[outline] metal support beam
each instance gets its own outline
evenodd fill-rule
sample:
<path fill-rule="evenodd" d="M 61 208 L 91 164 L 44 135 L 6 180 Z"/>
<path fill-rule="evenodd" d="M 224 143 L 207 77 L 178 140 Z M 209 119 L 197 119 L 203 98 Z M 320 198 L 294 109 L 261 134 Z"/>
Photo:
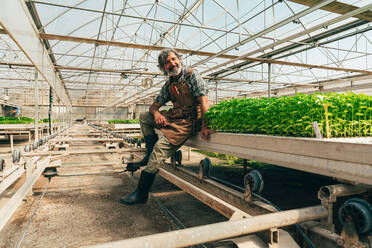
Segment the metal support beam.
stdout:
<path fill-rule="evenodd" d="M 164 49 L 170 49 L 170 47 L 167 47 L 155 45 L 146 45 L 131 43 L 122 42 L 114 41 L 101 40 L 86 38 L 59 35 L 51 34 L 40 34 L 41 37 L 48 40 L 55 40 L 75 42 L 84 43 L 101 46 L 107 45 L 116 47 L 129 48 L 156 51 L 160 51 Z M 215 53 L 186 49 L 177 48 L 173 48 L 178 52 L 184 54 L 190 54 L 202 56 L 214 56 L 220 58 L 231 59 L 239 57 L 237 56 L 220 54 L 222 55 L 216 55 Z M 245 60 L 243 57 L 241 60 Z"/>
<path fill-rule="evenodd" d="M 249 52 L 240 56 L 241 57 L 248 57 L 258 53 L 279 45 L 286 42 L 293 40 L 302 36 L 307 35 L 320 29 L 321 29 L 326 26 L 330 26 L 331 25 L 342 21 L 346 19 L 364 12 L 372 8 L 372 4 L 369 4 L 362 7 L 356 9 L 352 11 L 346 13 L 342 15 L 322 23 L 306 29 L 307 30 L 301 31 L 303 32 L 296 33 L 285 38 L 274 42 L 270 44 L 251 52 Z M 211 68 L 207 68 L 209 69 L 200 74 L 204 74 L 210 71 L 232 63 L 238 60 L 240 58 L 238 58 L 220 64 Z M 214 72 L 213 75 L 221 74 L 220 73 L 220 72 Z M 226 71 L 226 69 L 223 69 L 222 72 Z M 265 62 L 269 62 L 274 63 L 271 61 L 267 61 Z M 314 67 L 310 67 L 308 68 L 312 68 Z"/>
<path fill-rule="evenodd" d="M 35 69 L 34 86 L 34 129 L 35 127 L 34 136 L 35 136 L 33 140 L 38 141 L 39 137 L 39 132 L 38 128 L 39 122 L 38 124 L 39 116 L 39 101 L 38 80 L 38 76 L 39 72 L 36 70 Z"/>
<path fill-rule="evenodd" d="M 24 0 L 6 0 L 2 2 L 0 10 L 0 25 L 8 34 L 40 73 L 42 76 L 55 91 L 58 96 L 68 108 L 71 108 L 71 103 L 60 79 L 56 73 L 52 63 L 44 46 L 40 41 L 38 32 L 34 24 L 29 20 L 32 20 Z"/>
<path fill-rule="evenodd" d="M 292 16 L 261 31 L 252 36 L 241 41 L 233 45 L 226 48 L 219 52 L 214 55 L 200 61 L 192 65 L 193 66 L 201 65 L 202 64 L 207 62 L 216 57 L 224 54 L 251 41 L 261 37 L 262 36 L 293 21 L 310 13 L 330 3 L 336 1 L 334 0 L 324 0 L 319 3 Z M 243 56 L 239 56 L 240 58 L 245 57 Z"/>
<path fill-rule="evenodd" d="M 357 90 L 370 89 L 372 88 L 372 83 L 365 83 L 349 85 L 349 86 L 332 87 L 332 84 L 336 85 L 340 83 L 352 81 L 354 77 L 354 82 L 359 79 L 360 81 L 372 78 L 372 75 L 366 75 L 364 76 L 359 76 L 346 78 L 334 79 L 323 83 L 319 82 L 318 84 L 314 84 L 310 83 L 306 86 L 300 86 L 295 88 L 297 92 L 294 93 L 300 93 L 313 94 L 321 91 L 318 89 L 323 86 L 329 86 L 327 89 L 322 88 L 322 93 L 339 92 L 353 91 Z M 286 87 L 281 89 L 276 89 L 277 96 L 282 96 L 284 95 L 289 96 L 294 95 L 293 88 Z M 248 93 L 244 94 L 244 96 L 249 97 L 260 97 L 266 95 L 266 91 L 253 91 Z"/>
<path fill-rule="evenodd" d="M 268 96 L 270 99 L 271 95 L 271 63 L 268 63 Z"/>
<path fill-rule="evenodd" d="M 253 233 L 269 229 L 275 227 L 281 227 L 303 222 L 309 220 L 319 219 L 327 216 L 328 210 L 322 206 L 315 206 L 306 208 L 291 210 L 247 218 L 239 220 L 222 222 L 180 230 L 170 232 L 162 233 L 135 238 L 98 245 L 88 246 L 91 248 L 113 248 L 120 247 L 143 248 L 147 247 L 158 248 L 163 248 L 186 247 L 204 243 Z"/>

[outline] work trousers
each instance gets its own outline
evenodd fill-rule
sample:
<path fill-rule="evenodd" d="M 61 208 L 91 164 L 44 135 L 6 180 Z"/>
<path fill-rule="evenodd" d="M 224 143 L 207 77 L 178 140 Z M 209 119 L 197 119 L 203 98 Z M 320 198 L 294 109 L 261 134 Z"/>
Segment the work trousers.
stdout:
<path fill-rule="evenodd" d="M 148 161 L 147 165 L 144 170 L 149 173 L 157 173 L 160 166 L 164 165 L 164 160 L 171 156 L 183 145 L 186 140 L 182 143 L 178 145 L 172 145 L 169 141 L 165 136 L 161 136 L 155 145 L 151 154 Z M 139 119 L 142 133 L 145 136 L 151 135 L 155 135 L 155 128 L 157 128 L 153 115 L 149 112 L 142 112 Z"/>

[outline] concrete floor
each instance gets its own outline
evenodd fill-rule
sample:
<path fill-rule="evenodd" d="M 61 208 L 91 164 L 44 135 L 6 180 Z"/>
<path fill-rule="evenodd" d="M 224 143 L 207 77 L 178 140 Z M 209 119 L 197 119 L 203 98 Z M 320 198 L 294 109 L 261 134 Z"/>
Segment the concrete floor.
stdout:
<path fill-rule="evenodd" d="M 176 225 L 167 217 L 155 201 L 150 198 L 147 204 L 128 206 L 119 203 L 119 198 L 131 192 L 136 186 L 139 172 L 135 173 L 133 177 L 127 173 L 120 173 L 124 168 L 120 165 L 113 165 L 109 166 L 95 166 L 75 167 L 71 166 L 58 169 L 58 173 L 65 176 L 53 177 L 50 183 L 42 175 L 33 187 L 34 193 L 21 204 L 12 218 L 0 233 L 0 248 L 16 247 L 25 233 L 20 247 L 77 247 L 124 239 L 173 230 L 177 229 Z M 152 190 L 153 194 L 181 220 L 185 226 L 189 227 L 224 221 L 225 218 L 189 195 L 184 193 L 174 186 L 158 176 L 155 181 Z M 62 163 L 67 164 L 104 161 L 120 162 L 120 156 L 101 153 L 100 155 L 77 155 L 64 157 Z M 4 201 L 11 196 L 25 179 L 21 178 L 15 185 L 0 196 Z M 204 156 L 197 153 L 192 152 L 190 161 L 183 159 L 184 164 L 197 164 Z M 46 187 L 48 188 L 28 228 L 27 225 Z M 88 144 L 84 143 L 68 147 L 73 150 L 86 149 Z M 108 173 L 112 174 L 77 176 L 73 175 L 84 173 Z M 88 127 L 80 125 L 72 127 L 75 133 L 79 133 L 79 129 Z M 92 145 L 88 149 L 104 149 L 103 145 Z M 187 159 L 187 150 L 182 153 Z"/>

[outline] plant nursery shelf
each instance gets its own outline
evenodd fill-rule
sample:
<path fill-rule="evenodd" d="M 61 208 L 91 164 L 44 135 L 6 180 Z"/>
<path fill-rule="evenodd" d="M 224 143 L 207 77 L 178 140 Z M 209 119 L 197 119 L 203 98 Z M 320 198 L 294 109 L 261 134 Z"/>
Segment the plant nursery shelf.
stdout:
<path fill-rule="evenodd" d="M 232 155 L 243 158 L 308 172 L 336 178 L 340 180 L 345 180 L 352 183 L 372 185 L 372 137 L 356 138 L 330 139 L 324 139 L 306 138 L 275 136 L 228 133 L 216 133 L 211 135 L 208 141 L 203 140 L 197 135 L 189 139 L 186 143 L 186 145 L 203 150 Z"/>

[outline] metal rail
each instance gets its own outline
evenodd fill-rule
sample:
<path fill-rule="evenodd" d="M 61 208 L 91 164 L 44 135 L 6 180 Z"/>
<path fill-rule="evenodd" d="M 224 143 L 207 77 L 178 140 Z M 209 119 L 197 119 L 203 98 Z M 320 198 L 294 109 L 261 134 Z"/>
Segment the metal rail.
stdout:
<path fill-rule="evenodd" d="M 108 247 L 112 248 L 119 247 L 129 247 L 134 248 L 138 247 L 165 248 L 170 248 L 190 246 L 198 244 L 244 235 L 269 229 L 273 227 L 282 227 L 310 220 L 322 218 L 327 216 L 328 210 L 322 206 L 315 206 L 306 208 L 291 210 L 269 214 L 233 221 L 229 221 L 174 231 L 170 232 L 162 233 L 136 238 L 113 242 L 99 245 L 89 246 L 91 248 L 104 248 Z"/>

